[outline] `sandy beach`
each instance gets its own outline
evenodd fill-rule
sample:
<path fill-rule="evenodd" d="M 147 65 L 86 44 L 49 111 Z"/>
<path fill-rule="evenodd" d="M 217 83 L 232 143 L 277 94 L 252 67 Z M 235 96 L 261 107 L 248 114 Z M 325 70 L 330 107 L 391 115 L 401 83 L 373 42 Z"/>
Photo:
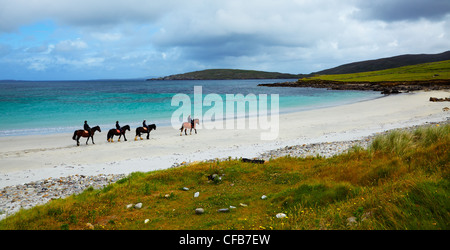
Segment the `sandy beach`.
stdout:
<path fill-rule="evenodd" d="M 126 133 L 128 141 L 117 142 L 117 136 L 112 144 L 106 141 L 107 128 L 102 128 L 102 132 L 94 136 L 95 144 L 85 145 L 86 139 L 80 139 L 80 146 L 76 146 L 71 134 L 56 134 L 52 135 L 4 137 L 0 138 L 0 188 L 44 179 L 50 177 L 62 177 L 71 175 L 126 174 L 138 171 L 144 172 L 169 168 L 178 163 L 230 157 L 235 158 L 243 157 L 250 158 L 257 157 L 266 151 L 288 146 L 314 143 L 353 140 L 387 130 L 448 120 L 450 113 L 442 108 L 450 106 L 449 102 L 429 102 L 430 97 L 444 98 L 450 96 L 450 91 L 420 91 L 418 92 L 387 96 L 373 100 L 322 109 L 285 114 L 279 116 L 279 134 L 277 139 L 270 141 L 262 141 L 259 135 L 266 130 L 256 129 L 199 129 L 197 134 L 180 136 L 180 131 L 170 127 L 157 127 L 157 130 L 151 132 L 150 139 L 134 141 L 135 127 Z"/>

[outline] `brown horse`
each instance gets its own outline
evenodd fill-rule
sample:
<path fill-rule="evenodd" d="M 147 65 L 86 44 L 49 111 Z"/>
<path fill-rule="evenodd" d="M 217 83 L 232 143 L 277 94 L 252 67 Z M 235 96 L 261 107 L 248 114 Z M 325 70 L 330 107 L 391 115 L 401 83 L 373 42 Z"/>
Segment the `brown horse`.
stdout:
<path fill-rule="evenodd" d="M 96 127 L 91 128 L 91 135 L 89 135 L 88 131 L 84 130 L 77 130 L 75 131 L 72 139 L 77 141 L 77 146 L 81 145 L 80 144 L 79 141 L 80 137 L 88 137 L 86 144 L 88 144 L 89 138 L 92 138 L 92 143 L 95 144 L 94 141 L 93 137 L 96 131 L 102 132 L 99 126 L 94 126 Z"/>
<path fill-rule="evenodd" d="M 187 122 L 184 122 L 181 127 L 180 130 L 180 136 L 182 136 L 182 132 L 184 128 L 185 134 L 186 136 L 187 134 L 186 130 L 189 129 L 190 129 L 190 134 L 192 134 L 192 129 L 194 129 L 196 134 L 197 134 L 196 125 L 197 124 L 199 124 L 199 119 L 194 119 L 194 127 L 191 126 L 191 123 Z"/>
<path fill-rule="evenodd" d="M 107 141 L 109 142 L 113 142 L 113 139 L 114 135 L 119 136 L 118 142 L 119 141 L 120 143 L 120 139 L 122 135 L 124 136 L 124 140 L 127 141 L 125 134 L 126 130 L 130 131 L 130 126 L 128 125 L 124 125 L 126 126 L 121 127 L 121 130 L 115 129 L 110 129 L 107 135 Z"/>

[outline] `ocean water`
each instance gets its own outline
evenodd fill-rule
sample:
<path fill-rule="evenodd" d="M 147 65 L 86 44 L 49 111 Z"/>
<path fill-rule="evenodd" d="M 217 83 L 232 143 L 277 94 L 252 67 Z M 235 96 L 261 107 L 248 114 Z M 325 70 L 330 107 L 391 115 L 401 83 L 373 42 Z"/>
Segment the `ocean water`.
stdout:
<path fill-rule="evenodd" d="M 115 123 L 118 119 L 121 126 L 129 125 L 133 128 L 141 125 L 144 119 L 150 124 L 154 123 L 158 126 L 171 126 L 170 120 L 173 112 L 180 107 L 171 105 L 172 97 L 177 94 L 186 94 L 190 96 L 194 104 L 194 86 L 202 86 L 202 92 L 203 96 L 213 93 L 218 94 L 225 100 L 225 94 L 241 94 L 245 96 L 249 94 L 255 94 L 258 98 L 260 94 L 279 94 L 279 112 L 283 113 L 322 108 L 373 99 L 382 96 L 378 92 L 366 91 L 335 91 L 323 89 L 303 88 L 258 87 L 258 83 L 271 83 L 283 81 L 284 80 L 251 80 L 155 81 L 133 80 L 71 81 L 0 81 L 0 136 L 6 136 L 61 133 L 70 133 L 77 129 L 82 129 L 85 119 L 91 127 L 98 125 L 105 130 L 115 127 Z M 203 112 L 207 111 L 210 107 L 203 107 Z"/>

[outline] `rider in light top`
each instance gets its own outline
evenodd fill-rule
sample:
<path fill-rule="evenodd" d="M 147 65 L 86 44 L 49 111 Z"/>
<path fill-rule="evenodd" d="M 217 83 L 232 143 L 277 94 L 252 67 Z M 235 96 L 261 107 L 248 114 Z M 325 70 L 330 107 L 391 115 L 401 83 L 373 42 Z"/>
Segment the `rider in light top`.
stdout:
<path fill-rule="evenodd" d="M 191 128 L 194 128 L 194 120 L 190 118 L 192 117 L 189 115 L 187 119 L 190 124 L 191 124 Z"/>

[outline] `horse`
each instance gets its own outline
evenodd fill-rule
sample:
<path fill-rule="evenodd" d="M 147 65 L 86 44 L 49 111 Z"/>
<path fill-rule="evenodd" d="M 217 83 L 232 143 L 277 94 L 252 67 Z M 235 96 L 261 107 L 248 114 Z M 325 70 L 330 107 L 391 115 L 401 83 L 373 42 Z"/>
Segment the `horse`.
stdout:
<path fill-rule="evenodd" d="M 137 141 L 137 137 L 139 136 L 142 141 L 144 139 L 141 136 L 142 133 L 147 133 L 147 139 L 149 139 L 150 132 L 153 130 L 156 130 L 156 126 L 155 124 L 151 124 L 146 127 L 140 127 L 136 128 L 136 132 L 135 141 Z"/>
<path fill-rule="evenodd" d="M 115 129 L 110 129 L 107 135 L 107 141 L 109 142 L 113 142 L 113 136 L 115 135 L 117 136 L 118 134 L 119 138 L 118 140 L 120 143 L 120 139 L 122 135 L 124 136 L 124 140 L 127 141 L 125 134 L 126 130 L 130 131 L 130 126 L 128 125 L 124 125 L 126 126 L 121 127 L 121 130 Z"/>
<path fill-rule="evenodd" d="M 99 126 L 94 126 L 96 127 L 91 128 L 91 135 L 89 135 L 88 131 L 84 130 L 77 130 L 75 131 L 72 139 L 77 141 L 77 146 L 81 145 L 80 144 L 79 141 L 80 137 L 88 137 L 86 144 L 88 144 L 89 138 L 92 138 L 92 143 L 95 144 L 94 141 L 93 137 L 96 131 L 102 132 Z"/>
<path fill-rule="evenodd" d="M 199 124 L 199 119 L 194 119 L 194 127 L 192 128 L 191 123 L 187 122 L 184 122 L 181 127 L 180 130 L 180 136 L 182 136 L 182 132 L 184 128 L 185 134 L 186 136 L 187 134 L 186 130 L 189 129 L 190 129 L 190 134 L 192 134 L 192 130 L 193 128 L 194 129 L 196 134 L 197 134 L 196 125 L 197 124 Z"/>

